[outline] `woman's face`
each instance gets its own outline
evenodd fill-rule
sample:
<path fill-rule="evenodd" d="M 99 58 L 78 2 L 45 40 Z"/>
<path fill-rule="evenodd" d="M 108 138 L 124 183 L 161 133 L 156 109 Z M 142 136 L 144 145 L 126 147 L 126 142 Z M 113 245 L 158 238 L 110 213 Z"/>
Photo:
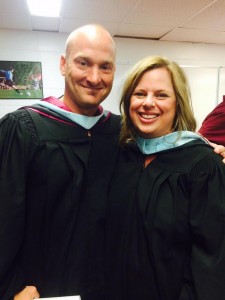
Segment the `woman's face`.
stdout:
<path fill-rule="evenodd" d="M 170 75 L 166 68 L 158 68 L 145 72 L 135 89 L 131 97 L 130 101 L 130 105 L 129 112 L 131 120 L 135 127 L 139 135 L 144 138 L 154 138 L 162 136 L 171 132 L 173 123 L 175 117 L 176 111 L 176 98 L 173 86 Z"/>

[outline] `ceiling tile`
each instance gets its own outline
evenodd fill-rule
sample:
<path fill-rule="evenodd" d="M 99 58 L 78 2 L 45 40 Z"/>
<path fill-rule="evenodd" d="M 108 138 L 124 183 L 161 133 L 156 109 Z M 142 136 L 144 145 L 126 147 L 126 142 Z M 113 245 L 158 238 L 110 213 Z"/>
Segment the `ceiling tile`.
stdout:
<path fill-rule="evenodd" d="M 78 0 L 74 1 L 68 0 L 64 0 L 61 16 L 64 18 L 87 19 L 96 19 L 100 21 L 105 21 L 122 22 L 123 20 L 136 3 L 141 2 L 138 0 L 115 0 L 111 1 L 99 0 L 92 1 L 88 0 Z"/>
<path fill-rule="evenodd" d="M 59 26 L 60 18 L 41 17 L 36 16 L 31 16 L 32 29 L 35 30 L 45 31 L 49 31 L 58 32 L 59 30 Z"/>
<path fill-rule="evenodd" d="M 125 23 L 127 24 L 119 24 L 116 32 L 116 36 L 117 36 L 138 37 L 156 39 L 158 39 L 160 38 L 165 34 L 171 30 L 171 27 L 165 26 L 157 26 L 134 24 L 129 24 Z"/>
<path fill-rule="evenodd" d="M 5 13 L 3 14 L 1 10 L 0 15 L 0 28 L 5 29 L 9 29 L 28 30 L 32 31 L 31 21 L 31 17 L 27 15 L 19 14 L 12 14 Z"/>
<path fill-rule="evenodd" d="M 11 11 L 16 12 L 16 14 L 28 14 L 29 12 L 27 5 L 25 0 L 1 0 L 1 10 L 0 8 L 1 13 L 8 14 L 12 13 L 13 12 Z"/>
<path fill-rule="evenodd" d="M 185 28 L 206 29 L 211 30 L 225 31 L 225 1 L 223 0 L 219 0 L 221 1 L 217 1 L 210 6 L 208 8 L 204 10 L 196 16 L 192 18 L 187 22 L 185 22 L 181 27 Z"/>
<path fill-rule="evenodd" d="M 129 14 L 124 22 L 129 23 L 142 24 L 146 24 L 158 26 L 176 26 L 186 21 L 200 10 L 207 5 L 213 1 L 205 0 L 197 0 L 199 1 L 193 0 L 186 1 L 174 0 L 156 0 L 158 1 L 152 0 L 144 0 L 139 2 L 139 5 L 134 9 L 132 13 Z"/>
<path fill-rule="evenodd" d="M 61 16 L 57 19 L 30 16 L 25 0 L 0 0 L 1 4 L 0 17 L 0 29 L 24 30 L 29 32 L 33 30 L 64 33 L 68 33 L 80 26 L 90 23 L 99 23 L 106 27 L 113 36 L 120 36 L 133 37 L 147 39 L 158 39 L 174 41 L 182 41 L 225 44 L 224 38 L 225 24 L 225 19 L 224 15 L 225 9 L 225 0 L 153 0 L 63 0 Z"/>
<path fill-rule="evenodd" d="M 206 30 L 199 30 L 189 29 L 179 28 L 172 31 L 166 35 L 161 39 L 159 40 L 168 41 L 178 41 L 191 42 L 210 43 L 221 44 L 225 44 L 225 32 L 214 31 Z"/>
<path fill-rule="evenodd" d="M 108 22 L 104 21 L 100 21 L 96 19 L 95 20 L 79 19 L 73 19 L 61 18 L 60 23 L 60 32 L 63 33 L 69 33 L 76 29 L 77 28 L 84 25 L 94 23 L 98 23 L 105 27 L 113 37 L 117 32 L 117 23 Z"/>

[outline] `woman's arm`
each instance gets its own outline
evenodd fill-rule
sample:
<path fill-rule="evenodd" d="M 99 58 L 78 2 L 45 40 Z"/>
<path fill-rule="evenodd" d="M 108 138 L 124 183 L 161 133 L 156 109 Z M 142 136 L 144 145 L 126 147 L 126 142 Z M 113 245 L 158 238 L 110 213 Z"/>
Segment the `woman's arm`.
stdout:
<path fill-rule="evenodd" d="M 192 239 L 192 248 L 190 260 L 190 267 L 192 278 L 193 290 L 195 294 L 195 299 L 200 300 L 225 300 L 225 287 L 224 283 L 225 277 L 224 273 L 225 267 L 225 167 L 218 158 L 212 153 L 198 164 L 190 175 L 191 185 L 191 189 L 189 215 L 189 221 Z"/>

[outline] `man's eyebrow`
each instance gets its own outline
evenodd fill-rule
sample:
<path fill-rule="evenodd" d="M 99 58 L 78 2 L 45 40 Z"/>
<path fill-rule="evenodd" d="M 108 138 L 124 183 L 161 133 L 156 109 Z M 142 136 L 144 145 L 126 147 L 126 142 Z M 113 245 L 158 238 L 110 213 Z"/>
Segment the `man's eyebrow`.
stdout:
<path fill-rule="evenodd" d="M 107 60 L 102 61 L 101 65 L 102 64 L 109 64 L 113 65 L 114 63 L 115 62 L 111 59 Z"/>
<path fill-rule="evenodd" d="M 81 59 L 82 59 L 86 60 L 90 62 L 94 62 L 93 59 L 87 56 L 83 55 L 79 55 L 75 57 L 74 60 L 75 61 Z M 103 65 L 106 64 L 110 65 L 114 65 L 114 64 L 113 60 L 109 60 L 111 59 L 107 60 L 106 60 L 98 62 L 99 65 Z"/>
<path fill-rule="evenodd" d="M 79 59 L 87 59 L 85 60 L 91 59 L 84 55 L 79 55 L 75 57 L 74 60 Z"/>

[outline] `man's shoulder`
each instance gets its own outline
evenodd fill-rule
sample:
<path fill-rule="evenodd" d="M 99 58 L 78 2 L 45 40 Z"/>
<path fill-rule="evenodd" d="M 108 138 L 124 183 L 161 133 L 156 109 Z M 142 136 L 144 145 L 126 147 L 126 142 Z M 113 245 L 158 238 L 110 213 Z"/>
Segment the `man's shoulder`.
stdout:
<path fill-rule="evenodd" d="M 116 114 L 112 113 L 110 113 L 110 117 L 111 117 L 113 121 L 118 123 L 121 124 L 121 115 Z"/>
<path fill-rule="evenodd" d="M 30 117 L 26 109 L 24 108 L 26 107 L 22 107 L 18 109 L 11 112 L 6 115 L 7 116 L 10 118 L 13 118 L 19 121 L 24 121 L 22 120 L 30 119 Z"/>
<path fill-rule="evenodd" d="M 121 129 L 121 116 L 108 111 L 105 111 L 103 116 L 96 125 L 96 126 L 93 127 L 93 131 L 96 133 L 97 133 L 104 134 L 102 133 L 108 134 L 106 133 L 114 134 L 118 135 Z"/>

